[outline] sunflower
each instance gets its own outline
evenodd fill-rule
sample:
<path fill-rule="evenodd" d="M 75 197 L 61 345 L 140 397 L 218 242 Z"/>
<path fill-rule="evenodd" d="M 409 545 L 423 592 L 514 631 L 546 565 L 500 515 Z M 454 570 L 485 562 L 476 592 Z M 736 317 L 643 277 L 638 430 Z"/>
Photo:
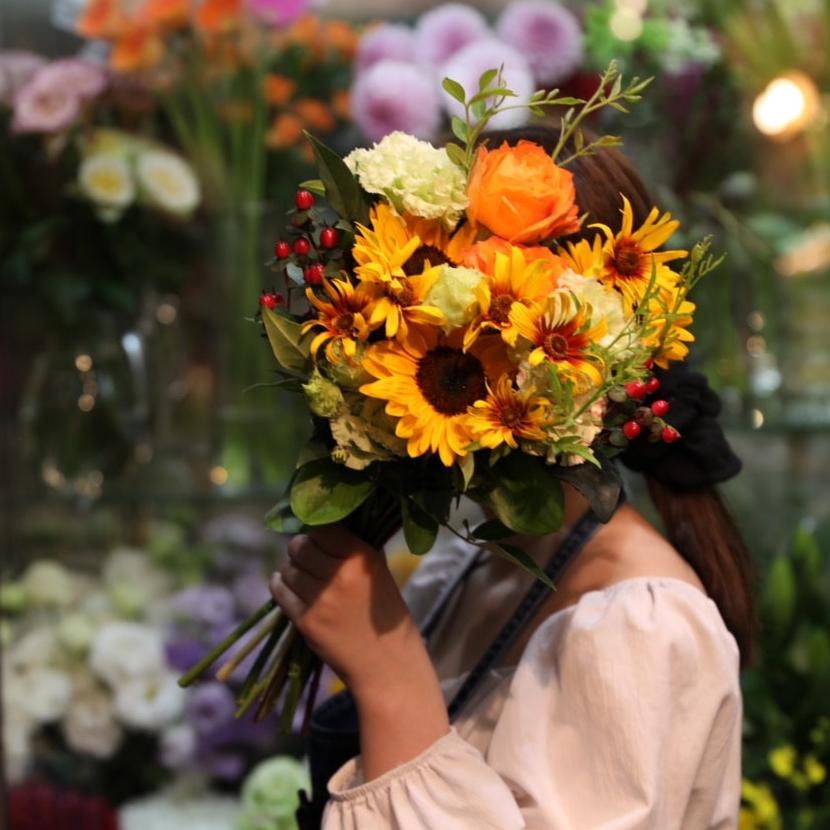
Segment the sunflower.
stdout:
<path fill-rule="evenodd" d="M 437 278 L 442 266 L 430 269 L 420 276 L 404 278 L 384 283 L 379 288 L 380 294 L 371 306 L 369 321 L 373 328 L 385 324 L 385 333 L 387 338 L 405 339 L 409 331 L 409 324 L 422 324 L 440 326 L 444 323 L 444 315 L 438 308 L 425 304 L 424 300 Z"/>
<path fill-rule="evenodd" d="M 636 309 L 648 289 L 654 271 L 657 288 L 671 288 L 676 284 L 677 276 L 665 263 L 685 257 L 688 251 L 681 250 L 657 251 L 677 229 L 679 222 L 666 213 L 661 216 L 657 208 L 653 208 L 640 228 L 633 231 L 633 210 L 630 202 L 624 195 L 623 223 L 620 231 L 616 236 L 608 226 L 601 224 L 592 225 L 600 230 L 606 237 L 602 250 L 603 260 L 599 278 L 621 292 L 626 308 L 630 312 Z"/>
<path fill-rule="evenodd" d="M 530 305 L 542 301 L 554 290 L 559 269 L 555 263 L 542 259 L 529 261 L 521 247 L 511 246 L 508 253 L 495 252 L 492 272 L 483 279 L 476 291 L 480 312 L 470 325 L 465 338 L 465 347 L 469 348 L 483 330 L 491 329 L 504 332 L 508 331 L 513 325 L 510 319 L 510 312 L 515 302 Z"/>
<path fill-rule="evenodd" d="M 475 401 L 466 419 L 466 424 L 474 441 L 484 448 L 493 449 L 505 443 L 514 450 L 518 448 L 517 438 L 532 441 L 543 441 L 547 436 L 543 429 L 548 421 L 546 412 L 549 405 L 547 401 L 537 395 L 532 387 L 524 391 L 515 390 L 509 377 L 503 374 L 499 379 L 494 389 L 490 389 L 486 400 Z"/>
<path fill-rule="evenodd" d="M 602 361 L 592 350 L 592 346 L 603 338 L 606 333 L 605 323 L 592 324 L 591 318 L 592 310 L 589 304 L 577 302 L 573 294 L 563 290 L 557 290 L 544 301 L 529 307 L 519 303 L 514 304 L 510 312 L 510 321 L 513 326 L 502 334 L 505 339 L 512 347 L 519 336 L 529 341 L 532 347 L 529 358 L 531 368 L 547 361 L 555 365 L 561 376 L 568 380 L 572 380 L 580 392 L 587 386 L 599 386 L 602 382 Z"/>
<path fill-rule="evenodd" d="M 372 328 L 367 316 L 375 294 L 373 287 L 361 285 L 356 287 L 344 280 L 323 281 L 327 298 L 320 297 L 309 287 L 306 292 L 309 302 L 318 312 L 318 317 L 303 324 L 301 331 L 304 334 L 319 326 L 324 329 L 314 337 L 310 348 L 312 356 L 316 358 L 319 348 L 326 343 L 325 354 L 330 363 L 334 364 L 338 363 L 337 344 L 348 362 L 354 359 L 357 349 L 357 342 L 367 340 Z"/>
<path fill-rule="evenodd" d="M 369 397 L 386 400 L 386 412 L 397 418 L 396 435 L 407 440 L 407 451 L 412 458 L 431 452 L 436 452 L 447 467 L 466 455 L 471 438 L 467 425 L 468 409 L 478 401 L 487 399 L 487 379 L 494 383 L 499 376 L 499 367 L 490 350 L 476 348 L 465 352 L 462 348 L 462 334 L 458 331 L 447 337 L 438 328 L 412 329 L 404 340 L 381 342 L 370 348 L 364 359 L 363 368 L 377 380 L 360 387 L 361 392 Z"/>
<path fill-rule="evenodd" d="M 371 228 L 359 225 L 352 254 L 358 264 L 355 271 L 361 280 L 380 282 L 400 281 L 409 276 L 419 276 L 431 268 L 443 264 L 460 265 L 466 250 L 474 243 L 475 229 L 466 224 L 453 234 L 448 233 L 439 221 L 423 219 L 399 214 L 388 204 L 380 202 L 370 211 Z"/>
<path fill-rule="evenodd" d="M 579 275 L 600 279 L 603 273 L 604 255 L 602 239 L 601 235 L 596 234 L 591 242 L 583 239 L 576 243 L 569 242 L 559 251 L 559 255 L 567 267 Z"/>
<path fill-rule="evenodd" d="M 693 342 L 695 337 L 687 328 L 692 324 L 695 304 L 685 299 L 678 300 L 676 290 L 663 290 L 649 301 L 648 308 L 650 319 L 645 328 L 643 344 L 655 350 L 652 358 L 659 367 L 667 368 L 670 361 L 682 361 L 688 356 L 689 348 L 688 343 Z"/>

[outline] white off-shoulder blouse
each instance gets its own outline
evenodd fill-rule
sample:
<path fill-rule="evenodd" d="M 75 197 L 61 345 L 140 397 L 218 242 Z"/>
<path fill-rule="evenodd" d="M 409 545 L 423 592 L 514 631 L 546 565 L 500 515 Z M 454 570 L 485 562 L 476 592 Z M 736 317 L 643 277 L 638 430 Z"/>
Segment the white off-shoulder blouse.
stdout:
<path fill-rule="evenodd" d="M 323 830 L 684 830 L 725 830 L 736 827 L 740 796 L 741 706 L 738 648 L 713 602 L 693 585 L 673 578 L 633 578 L 583 595 L 577 603 L 550 616 L 535 630 L 517 666 L 492 670 L 485 683 L 448 732 L 416 758 L 364 784 L 358 756 L 341 767 L 329 781 L 330 800 L 323 819 Z M 421 616 L 451 572 L 469 553 L 455 544 L 425 564 L 405 593 L 415 618 Z M 442 683 L 448 700 L 464 676 Z"/>

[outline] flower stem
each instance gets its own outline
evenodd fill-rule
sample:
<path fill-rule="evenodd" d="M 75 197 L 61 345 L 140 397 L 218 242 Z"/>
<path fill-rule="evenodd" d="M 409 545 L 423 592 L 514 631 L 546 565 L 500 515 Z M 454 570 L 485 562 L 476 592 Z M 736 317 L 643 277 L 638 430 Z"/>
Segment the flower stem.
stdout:
<path fill-rule="evenodd" d="M 282 612 L 278 609 L 274 617 L 262 626 L 257 633 L 248 640 L 242 648 L 217 671 L 215 676 L 218 681 L 225 682 L 229 677 L 262 641 L 276 628 L 283 618 Z"/>
<path fill-rule="evenodd" d="M 269 659 L 277 647 L 286 629 L 291 626 L 290 620 L 283 614 L 278 624 L 272 631 L 268 639 L 259 653 L 250 671 L 244 681 L 238 697 L 240 703 L 246 700 L 250 692 L 256 685 Z M 270 671 L 266 673 L 267 677 Z"/>

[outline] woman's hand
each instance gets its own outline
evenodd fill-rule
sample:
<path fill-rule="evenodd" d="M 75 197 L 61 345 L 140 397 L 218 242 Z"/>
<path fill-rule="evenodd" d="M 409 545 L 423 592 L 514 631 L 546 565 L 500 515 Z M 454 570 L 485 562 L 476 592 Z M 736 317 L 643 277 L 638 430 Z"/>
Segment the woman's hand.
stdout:
<path fill-rule="evenodd" d="M 288 562 L 271 578 L 272 595 L 320 658 L 337 672 L 356 695 L 368 693 L 371 687 L 394 682 L 402 667 L 421 656 L 425 646 L 388 568 L 385 556 L 362 542 L 339 524 L 314 529 L 291 540 L 288 547 Z"/>
<path fill-rule="evenodd" d="M 357 539 L 344 528 L 336 525 L 316 529 L 294 538 L 288 546 L 289 560 L 271 579 L 271 593 L 316 653 L 342 677 L 355 697 L 359 715 L 363 776 L 368 781 L 419 755 L 450 728 L 439 682 L 422 640 L 388 568 L 385 556 Z"/>

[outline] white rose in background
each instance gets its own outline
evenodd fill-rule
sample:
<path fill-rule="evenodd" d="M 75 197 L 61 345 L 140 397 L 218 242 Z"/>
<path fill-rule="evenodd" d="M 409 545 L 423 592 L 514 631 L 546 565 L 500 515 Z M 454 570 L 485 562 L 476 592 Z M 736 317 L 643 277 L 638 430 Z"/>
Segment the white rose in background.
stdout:
<path fill-rule="evenodd" d="M 36 605 L 45 606 L 66 607 L 78 598 L 72 575 L 62 564 L 49 560 L 41 560 L 30 565 L 23 574 L 20 581 L 30 602 Z"/>
<path fill-rule="evenodd" d="M 183 713 L 187 696 L 187 692 L 179 686 L 177 676 L 171 673 L 158 673 L 160 674 L 136 677 L 122 683 L 115 690 L 115 712 L 122 723 L 129 727 L 154 731 L 158 731 L 176 720 Z"/>
<path fill-rule="evenodd" d="M 102 574 L 114 607 L 122 615 L 128 617 L 146 616 L 147 609 L 171 591 L 171 582 L 168 576 L 154 566 L 145 554 L 140 550 L 128 548 L 116 548 L 105 561 L 102 570 Z"/>
<path fill-rule="evenodd" d="M 151 204 L 167 212 L 182 216 L 188 215 L 198 206 L 201 197 L 199 183 L 193 170 L 182 158 L 170 152 L 152 149 L 147 149 L 139 152 L 136 161 L 136 172 L 139 185 L 143 194 Z"/>
<path fill-rule="evenodd" d="M 240 809 L 239 803 L 233 797 L 213 795 L 205 792 L 189 793 L 172 792 L 153 795 L 127 803 L 119 811 L 119 822 L 121 830 L 230 830 L 236 827 Z"/>
<path fill-rule="evenodd" d="M 61 646 L 73 654 L 85 654 L 89 649 L 96 633 L 96 626 L 89 617 L 81 613 L 71 613 L 61 619 L 57 626 L 56 635 Z"/>
<path fill-rule="evenodd" d="M 67 674 L 54 668 L 42 667 L 12 674 L 4 679 L 4 694 L 8 694 L 16 699 L 18 708 L 26 713 L 33 722 L 44 724 L 60 719 L 68 708 L 72 693 L 72 684 Z"/>
<path fill-rule="evenodd" d="M 4 669 L 7 664 L 18 670 L 29 670 L 46 666 L 52 663 L 58 654 L 56 634 L 52 629 L 43 626 L 32 629 L 19 636 L 10 648 L 4 661 Z"/>
<path fill-rule="evenodd" d="M 31 738 L 34 724 L 20 715 L 4 701 L 2 742 L 3 746 L 5 773 L 9 783 L 16 784 L 23 780 L 27 772 L 31 755 Z"/>
<path fill-rule="evenodd" d="M 101 759 L 106 759 L 113 756 L 120 745 L 123 735 L 123 731 L 115 718 L 115 711 L 111 696 L 99 689 L 85 692 L 73 698 L 62 720 L 62 731 L 69 747 L 75 751 Z"/>
<path fill-rule="evenodd" d="M 155 629 L 138 623 L 124 622 L 113 622 L 105 625 L 98 632 L 92 644 L 89 663 L 92 671 L 115 689 L 122 684 L 133 679 L 158 675 L 165 666 L 164 648 L 161 633 Z"/>
<path fill-rule="evenodd" d="M 466 177 L 463 171 L 451 161 L 445 150 L 400 132 L 392 132 L 369 149 L 356 149 L 344 158 L 345 163 L 357 177 L 363 189 L 370 193 L 382 195 L 390 201 L 395 210 L 428 219 L 441 219 L 449 231 L 457 225 L 467 206 Z"/>
<path fill-rule="evenodd" d="M 135 200 L 136 192 L 135 183 L 128 162 L 122 155 L 114 153 L 100 153 L 86 157 L 79 168 L 79 184 L 83 192 L 98 208 L 98 214 L 102 221 L 115 222 Z"/>

